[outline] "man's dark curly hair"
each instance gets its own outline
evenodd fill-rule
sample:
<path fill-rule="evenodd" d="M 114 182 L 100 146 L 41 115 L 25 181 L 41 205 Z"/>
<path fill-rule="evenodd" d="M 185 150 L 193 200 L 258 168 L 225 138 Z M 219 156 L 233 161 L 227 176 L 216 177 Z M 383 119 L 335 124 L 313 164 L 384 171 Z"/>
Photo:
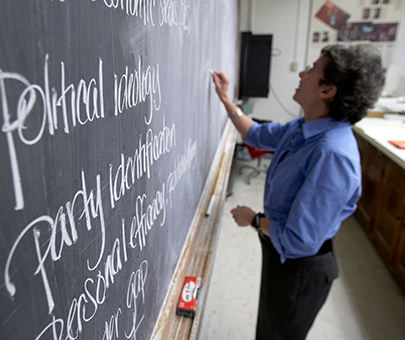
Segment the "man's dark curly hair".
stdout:
<path fill-rule="evenodd" d="M 379 97 L 384 86 L 385 76 L 381 61 L 381 57 L 374 47 L 369 44 L 362 44 L 349 46 L 337 45 L 330 45 L 322 49 L 321 54 L 329 56 L 329 62 L 326 66 L 324 72 L 324 77 L 326 82 L 334 84 L 337 88 L 337 92 L 329 107 L 331 117 L 340 121 L 346 121 L 353 124 L 360 120 L 367 114 L 367 110 L 372 107 Z"/>

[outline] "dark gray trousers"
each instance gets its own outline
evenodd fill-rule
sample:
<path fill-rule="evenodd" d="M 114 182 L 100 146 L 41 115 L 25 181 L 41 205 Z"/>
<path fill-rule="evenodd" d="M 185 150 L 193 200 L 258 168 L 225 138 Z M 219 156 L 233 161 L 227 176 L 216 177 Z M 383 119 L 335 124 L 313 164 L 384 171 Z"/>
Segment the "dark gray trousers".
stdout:
<path fill-rule="evenodd" d="M 327 298 L 333 281 L 338 275 L 338 269 L 331 239 L 327 241 L 316 255 L 297 259 L 287 259 L 283 265 L 280 261 L 280 256 L 273 246 L 268 236 L 258 233 L 262 247 L 262 271 L 258 318 L 256 332 L 256 340 L 304 340 L 317 314 Z"/>

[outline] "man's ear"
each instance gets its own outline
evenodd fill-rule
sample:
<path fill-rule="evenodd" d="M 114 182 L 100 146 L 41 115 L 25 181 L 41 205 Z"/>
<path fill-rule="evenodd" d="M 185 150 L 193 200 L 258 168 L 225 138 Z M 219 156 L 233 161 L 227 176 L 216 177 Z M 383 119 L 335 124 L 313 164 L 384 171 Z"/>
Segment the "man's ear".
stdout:
<path fill-rule="evenodd" d="M 320 89 L 321 95 L 321 99 L 328 101 L 332 101 L 335 96 L 337 92 L 337 87 L 335 86 L 337 85 L 325 83 L 327 84 L 322 84 Z"/>

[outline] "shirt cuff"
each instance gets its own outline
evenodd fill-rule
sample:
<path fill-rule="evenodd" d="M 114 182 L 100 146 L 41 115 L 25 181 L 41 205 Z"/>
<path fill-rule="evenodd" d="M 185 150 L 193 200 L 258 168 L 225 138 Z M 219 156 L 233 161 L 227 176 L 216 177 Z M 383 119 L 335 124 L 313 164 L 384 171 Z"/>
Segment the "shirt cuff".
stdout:
<path fill-rule="evenodd" d="M 250 145 L 254 146 L 257 139 L 257 131 L 260 127 L 260 124 L 256 122 L 254 122 L 254 123 L 250 129 L 245 137 L 245 142 Z"/>

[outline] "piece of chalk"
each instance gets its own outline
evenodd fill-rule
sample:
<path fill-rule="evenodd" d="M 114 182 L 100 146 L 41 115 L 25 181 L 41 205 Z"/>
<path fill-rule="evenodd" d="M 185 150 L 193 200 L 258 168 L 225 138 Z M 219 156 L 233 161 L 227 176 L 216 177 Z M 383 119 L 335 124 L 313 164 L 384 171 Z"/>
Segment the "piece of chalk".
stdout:
<path fill-rule="evenodd" d="M 207 217 L 211 215 L 213 208 L 217 198 L 217 197 L 214 193 L 211 198 L 207 209 L 205 213 L 206 218 Z"/>
<path fill-rule="evenodd" d="M 209 69 L 210 74 L 213 75 L 214 73 L 215 72 L 211 69 Z"/>

